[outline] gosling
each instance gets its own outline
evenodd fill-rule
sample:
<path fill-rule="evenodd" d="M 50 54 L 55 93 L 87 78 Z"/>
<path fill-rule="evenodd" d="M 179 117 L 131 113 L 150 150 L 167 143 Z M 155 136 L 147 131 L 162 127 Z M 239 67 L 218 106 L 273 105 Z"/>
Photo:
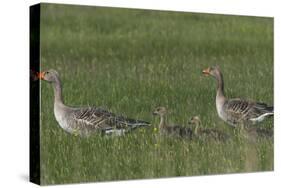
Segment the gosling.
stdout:
<path fill-rule="evenodd" d="M 228 140 L 229 136 L 223 132 L 217 129 L 213 128 L 205 128 L 201 127 L 201 121 L 199 117 L 200 116 L 195 116 L 190 119 L 189 124 L 193 125 L 195 126 L 194 131 L 195 136 L 198 138 L 203 138 L 212 139 L 218 141 L 224 141 Z"/>
<path fill-rule="evenodd" d="M 190 139 L 194 136 L 194 132 L 192 128 L 188 127 L 184 127 L 179 125 L 172 125 L 168 123 L 167 116 L 168 111 L 167 110 L 165 107 L 158 107 L 154 110 L 153 115 L 161 117 L 160 118 L 160 122 L 158 127 L 161 135 L 173 136 L 178 137 Z"/>

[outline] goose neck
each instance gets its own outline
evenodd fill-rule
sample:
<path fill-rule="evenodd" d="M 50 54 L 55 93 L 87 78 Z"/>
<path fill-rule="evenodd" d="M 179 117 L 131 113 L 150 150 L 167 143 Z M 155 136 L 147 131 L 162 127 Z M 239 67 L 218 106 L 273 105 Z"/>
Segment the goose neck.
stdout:
<path fill-rule="evenodd" d="M 55 103 L 56 104 L 63 104 L 62 89 L 61 83 L 59 79 L 57 78 L 55 82 L 53 82 L 54 93 Z"/>
<path fill-rule="evenodd" d="M 159 128 L 160 130 L 165 128 L 166 126 L 166 117 L 163 115 L 160 116 L 160 121 Z"/>
<path fill-rule="evenodd" d="M 226 97 L 225 96 L 224 91 L 224 84 L 223 77 L 221 73 L 220 73 L 218 74 L 217 74 L 215 78 L 216 78 L 217 82 L 217 97 L 222 98 Z"/>
<path fill-rule="evenodd" d="M 200 123 L 199 121 L 195 123 L 195 130 L 194 131 L 195 135 L 198 135 Z"/>

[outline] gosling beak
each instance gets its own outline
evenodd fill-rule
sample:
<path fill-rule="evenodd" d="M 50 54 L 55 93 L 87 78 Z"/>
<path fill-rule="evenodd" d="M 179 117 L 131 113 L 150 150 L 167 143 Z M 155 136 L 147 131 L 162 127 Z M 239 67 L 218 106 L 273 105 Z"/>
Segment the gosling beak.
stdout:
<path fill-rule="evenodd" d="M 37 72 L 37 77 L 42 80 L 44 80 L 44 76 L 45 72 L 39 72 L 38 74 Z"/>
<path fill-rule="evenodd" d="M 154 115 L 154 116 L 159 114 L 155 113 L 157 112 L 153 112 L 152 115 Z"/>
<path fill-rule="evenodd" d="M 210 75 L 210 68 L 206 68 L 208 69 L 204 69 L 202 72 L 203 75 L 208 76 Z"/>

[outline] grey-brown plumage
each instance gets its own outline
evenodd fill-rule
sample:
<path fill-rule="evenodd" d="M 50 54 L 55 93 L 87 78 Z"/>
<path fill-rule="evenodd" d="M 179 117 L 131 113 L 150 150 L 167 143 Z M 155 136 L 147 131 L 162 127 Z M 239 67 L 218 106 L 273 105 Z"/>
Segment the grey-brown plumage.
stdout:
<path fill-rule="evenodd" d="M 62 94 L 62 88 L 60 79 L 58 73 L 54 70 L 50 70 L 45 72 L 39 73 L 39 78 L 47 81 L 53 85 L 54 91 L 54 111 L 55 117 L 60 126 L 66 131 L 70 133 L 77 134 L 84 136 L 99 132 L 105 134 L 112 134 L 121 135 L 127 132 L 139 127 L 147 126 L 150 124 L 145 121 L 132 119 L 122 116 L 115 115 L 115 114 L 101 108 L 93 107 L 87 107 L 77 108 L 66 106 L 63 101 Z"/>
<path fill-rule="evenodd" d="M 223 76 L 218 66 L 210 67 L 204 70 L 203 69 L 203 74 L 212 76 L 216 79 L 217 83 L 216 106 L 217 112 L 220 118 L 229 124 L 236 127 L 239 124 L 255 124 L 264 120 L 266 117 L 273 116 L 274 114 L 273 106 L 268 106 L 267 104 L 263 103 L 246 100 L 238 98 L 234 99 L 226 99 L 224 92 L 224 87 Z"/>
<path fill-rule="evenodd" d="M 160 122 L 158 127 L 162 135 L 166 135 L 180 137 L 190 139 L 194 136 L 194 132 L 192 128 L 188 127 L 184 127 L 179 125 L 173 125 L 168 123 L 167 120 L 167 109 L 164 107 L 158 107 L 154 110 L 153 115 L 157 115 L 160 116 Z"/>
<path fill-rule="evenodd" d="M 261 138 L 273 138 L 274 134 L 274 133 L 272 129 L 263 128 L 259 128 L 253 127 L 249 129 L 248 129 L 246 133 L 247 134 L 252 137 Z"/>
<path fill-rule="evenodd" d="M 195 116 L 190 119 L 189 123 L 195 126 L 195 130 L 194 132 L 196 137 L 200 138 L 204 138 L 211 139 L 218 141 L 225 141 L 229 139 L 229 135 L 228 135 L 221 131 L 217 129 L 213 128 L 205 128 L 201 127 L 201 121 L 199 117 L 197 116 Z"/>

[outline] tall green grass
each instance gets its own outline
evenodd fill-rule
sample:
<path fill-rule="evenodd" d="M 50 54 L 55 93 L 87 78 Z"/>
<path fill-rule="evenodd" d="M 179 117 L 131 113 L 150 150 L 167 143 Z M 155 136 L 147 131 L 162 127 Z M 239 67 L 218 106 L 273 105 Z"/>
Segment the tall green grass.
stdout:
<path fill-rule="evenodd" d="M 156 106 L 166 106 L 169 110 L 169 121 L 185 126 L 192 115 L 200 115 L 204 126 L 217 128 L 232 136 L 231 140 L 224 143 L 201 139 L 190 141 L 168 137 L 160 137 L 152 128 L 144 129 L 123 137 L 102 137 L 95 135 L 88 138 L 82 138 L 71 135 L 62 130 L 54 118 L 53 109 L 53 90 L 47 82 L 41 82 L 41 183 L 46 184 L 69 183 L 89 181 L 101 181 L 184 176 L 261 171 L 273 170 L 273 139 L 261 139 L 253 142 L 236 135 L 234 130 L 217 117 L 215 106 L 215 80 L 201 76 L 201 69 L 215 64 L 220 65 L 224 75 L 226 92 L 229 97 L 240 97 L 273 103 L 273 18 L 231 16 L 140 10 L 43 4 L 41 10 L 41 70 L 55 69 L 59 72 L 63 85 L 63 93 L 66 104 L 73 106 L 101 106 L 115 113 L 149 121 L 155 126 L 160 122 L 150 114 Z M 269 120 L 259 125 L 272 128 L 273 121 Z"/>

